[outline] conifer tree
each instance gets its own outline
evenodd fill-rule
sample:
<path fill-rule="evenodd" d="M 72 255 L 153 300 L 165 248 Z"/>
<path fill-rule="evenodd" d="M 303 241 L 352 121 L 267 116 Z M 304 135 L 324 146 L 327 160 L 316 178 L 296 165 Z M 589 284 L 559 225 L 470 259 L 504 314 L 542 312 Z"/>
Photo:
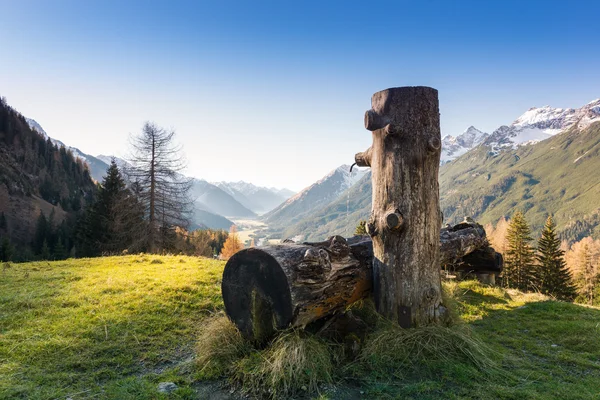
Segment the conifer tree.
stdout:
<path fill-rule="evenodd" d="M 1 212 L 0 215 L 0 230 L 6 230 L 7 228 L 7 223 L 6 218 L 4 212 Z"/>
<path fill-rule="evenodd" d="M 4 236 L 0 241 L 0 261 L 11 261 L 15 251 L 14 247 L 10 241 L 8 237 Z"/>
<path fill-rule="evenodd" d="M 556 227 L 551 215 L 547 219 L 540 238 L 538 242 L 538 253 L 536 257 L 538 261 L 536 279 L 537 287 L 542 293 L 550 295 L 563 300 L 572 300 L 576 294 L 572 281 L 572 276 L 566 265 L 564 257 L 564 252 L 561 248 L 561 243 L 556 234 Z"/>
<path fill-rule="evenodd" d="M 595 290 L 599 279 L 598 272 L 594 265 L 592 257 L 592 253 L 587 243 L 584 243 L 579 256 L 580 258 L 580 266 L 582 274 L 580 294 L 585 302 L 590 305 L 594 305 Z"/>
<path fill-rule="evenodd" d="M 533 240 L 531 236 L 531 231 L 522 213 L 517 211 L 510 222 L 508 229 L 506 243 L 505 265 L 503 272 L 503 285 L 508 288 L 516 288 L 524 291 L 533 290 L 535 285 L 534 268 L 534 259 L 535 255 L 533 250 L 529 243 Z"/>
<path fill-rule="evenodd" d="M 67 252 L 65 246 L 63 245 L 63 241 L 61 237 L 59 237 L 55 245 L 53 253 L 55 261 L 56 260 L 63 260 L 67 258 Z"/>
<path fill-rule="evenodd" d="M 113 159 L 102 182 L 99 186 L 96 200 L 88 210 L 80 230 L 81 241 L 80 245 L 85 255 L 96 255 L 104 253 L 113 254 L 120 252 L 126 248 L 134 251 L 143 249 L 143 243 L 139 242 L 143 235 L 144 226 L 143 217 L 143 209 L 137 199 L 127 187 L 124 179 L 114 159 Z"/>
<path fill-rule="evenodd" d="M 139 201 L 143 204 L 148 225 L 145 231 L 149 250 L 155 252 L 168 245 L 175 236 L 173 235 L 175 227 L 187 228 L 189 224 L 189 214 L 192 203 L 188 195 L 192 183 L 191 179 L 186 178 L 180 173 L 185 167 L 185 161 L 182 154 L 182 148 L 174 144 L 175 132 L 166 130 L 150 122 L 146 122 L 143 127 L 142 133 L 132 139 L 133 154 L 129 159 L 131 166 L 126 173 L 138 188 Z"/>
<path fill-rule="evenodd" d="M 49 227 L 48 221 L 41 210 L 36 223 L 36 228 L 34 237 L 33 242 L 33 249 L 35 254 L 41 254 L 44 242 L 47 244 L 47 238 L 49 234 Z"/>
<path fill-rule="evenodd" d="M 40 255 L 41 259 L 44 260 L 48 260 L 51 258 L 50 249 L 48 245 L 48 243 L 46 239 L 44 239 L 41 250 Z"/>
<path fill-rule="evenodd" d="M 231 226 L 229 235 L 223 245 L 221 253 L 221 258 L 228 260 L 232 256 L 239 251 L 243 249 L 243 245 L 240 240 L 237 233 L 237 227 L 234 225 Z"/>

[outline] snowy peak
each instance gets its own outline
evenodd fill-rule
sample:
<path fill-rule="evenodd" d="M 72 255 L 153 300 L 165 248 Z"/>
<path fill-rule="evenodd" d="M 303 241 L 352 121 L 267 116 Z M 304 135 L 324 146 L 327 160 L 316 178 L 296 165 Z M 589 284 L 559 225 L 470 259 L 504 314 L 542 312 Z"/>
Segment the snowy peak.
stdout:
<path fill-rule="evenodd" d="M 484 143 L 492 149 L 492 153 L 496 154 L 504 148 L 510 148 L 514 149 L 520 146 L 534 144 L 560 133 L 576 125 L 581 129 L 587 127 L 592 123 L 600 120 L 600 99 L 597 99 L 578 109 L 568 108 L 555 108 L 548 106 L 531 108 L 514 121 L 510 126 L 503 126 L 497 129 Z"/>
<path fill-rule="evenodd" d="M 457 143 L 464 147 L 472 148 L 476 146 L 482 142 L 488 135 L 488 134 L 481 131 L 472 126 L 470 126 L 467 130 L 457 137 Z"/>
<path fill-rule="evenodd" d="M 449 162 L 470 150 L 484 141 L 489 135 L 486 133 L 479 130 L 472 125 L 461 134 L 457 136 L 445 136 L 442 140 L 442 146 L 441 163 Z"/>
<path fill-rule="evenodd" d="M 41 134 L 46 138 L 48 138 L 48 135 L 39 123 L 33 119 L 29 118 L 25 118 L 30 128 L 35 131 Z"/>
<path fill-rule="evenodd" d="M 288 189 L 281 189 L 261 187 L 242 181 L 236 182 L 217 182 L 212 183 L 233 197 L 243 205 L 258 214 L 261 214 L 270 211 L 282 203 L 290 197 Z"/>

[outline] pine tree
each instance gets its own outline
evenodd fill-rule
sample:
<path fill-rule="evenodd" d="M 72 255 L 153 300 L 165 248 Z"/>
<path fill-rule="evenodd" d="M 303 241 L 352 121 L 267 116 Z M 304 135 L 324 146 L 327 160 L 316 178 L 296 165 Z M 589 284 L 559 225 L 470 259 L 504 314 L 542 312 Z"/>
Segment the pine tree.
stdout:
<path fill-rule="evenodd" d="M 63 260 L 67 258 L 67 252 L 64 245 L 63 244 L 63 239 L 59 237 L 54 248 L 53 255 L 54 253 L 54 259 L 57 260 Z"/>
<path fill-rule="evenodd" d="M 48 222 L 44 214 L 40 211 L 36 224 L 36 228 L 33 243 L 33 249 L 35 254 L 41 254 L 44 241 L 47 245 L 47 238 L 49 234 L 49 229 Z"/>
<path fill-rule="evenodd" d="M 232 256 L 239 251 L 243 249 L 243 245 L 239 239 L 237 232 L 237 227 L 234 225 L 232 225 L 229 235 L 223 246 L 221 253 L 221 258 L 227 260 Z"/>
<path fill-rule="evenodd" d="M 595 291 L 599 276 L 598 277 L 598 272 L 594 265 L 592 257 L 592 253 L 587 243 L 585 243 L 581 250 L 579 262 L 582 274 L 581 287 L 580 293 L 586 303 L 590 305 L 594 304 Z"/>
<path fill-rule="evenodd" d="M 366 226 L 366 220 L 360 220 L 357 226 L 356 227 L 354 234 L 360 236 L 367 235 Z"/>
<path fill-rule="evenodd" d="M 96 255 L 105 253 L 112 254 L 119 253 L 131 247 L 133 251 L 142 249 L 143 245 L 139 239 L 143 234 L 143 210 L 137 199 L 127 187 L 124 179 L 114 159 L 113 159 L 102 182 L 99 186 L 96 200 L 89 208 L 80 227 L 80 246 L 86 255 Z"/>
<path fill-rule="evenodd" d="M 7 228 L 7 221 L 4 212 L 1 212 L 0 215 L 0 230 L 6 230 Z"/>
<path fill-rule="evenodd" d="M 50 249 L 48 245 L 48 243 L 46 239 L 44 239 L 41 250 L 40 255 L 41 259 L 44 260 L 48 260 L 51 258 Z"/>
<path fill-rule="evenodd" d="M 0 242 L 0 261 L 11 261 L 14 254 L 15 253 L 15 249 L 8 237 L 4 236 Z"/>
<path fill-rule="evenodd" d="M 516 288 L 525 291 L 534 289 L 535 282 L 534 271 L 534 259 L 535 255 L 533 250 L 529 244 L 532 240 L 530 229 L 522 213 L 517 211 L 510 222 L 508 229 L 506 243 L 505 265 L 503 272 L 503 285 L 508 288 Z"/>
<path fill-rule="evenodd" d="M 549 216 L 542 231 L 541 237 L 538 242 L 538 253 L 536 257 L 538 262 L 536 278 L 537 283 L 537 287 L 542 293 L 550 295 L 563 300 L 572 300 L 576 294 L 575 288 L 572 282 L 572 276 L 566 265 L 564 257 L 564 252 L 561 248 L 561 243 L 556 234 L 556 226 L 551 216 Z"/>

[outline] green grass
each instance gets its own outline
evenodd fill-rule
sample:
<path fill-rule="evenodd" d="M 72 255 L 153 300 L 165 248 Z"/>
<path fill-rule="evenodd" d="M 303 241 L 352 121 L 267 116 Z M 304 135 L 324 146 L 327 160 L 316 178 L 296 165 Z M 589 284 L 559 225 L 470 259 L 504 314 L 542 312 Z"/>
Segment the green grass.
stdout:
<path fill-rule="evenodd" d="M 226 382 L 264 396 L 287 398 L 286 394 L 300 387 L 298 398 L 341 399 L 379 398 L 384 399 L 594 399 L 600 392 L 600 309 L 552 301 L 542 296 L 488 287 L 471 281 L 445 284 L 447 298 L 463 321 L 450 328 L 403 331 L 389 323 L 373 320 L 373 314 L 361 309 L 352 310 L 375 328 L 363 338 L 355 338 L 361 347 L 357 355 L 349 358 L 344 345 L 302 332 L 285 332 L 263 351 L 250 348 L 222 315 L 220 284 L 223 262 L 190 257 L 137 255 L 131 256 L 16 264 L 0 272 L 0 399 L 119 399 L 206 398 L 207 393 L 219 393 L 226 399 L 230 391 L 218 388 Z M 157 393 L 158 382 L 173 381 L 180 387 L 169 395 Z"/>
<path fill-rule="evenodd" d="M 88 398 L 98 395 L 103 398 L 122 398 L 132 391 L 143 398 L 141 393 L 151 388 L 155 398 L 156 383 L 165 369 L 183 364 L 194 356 L 194 347 L 199 325 L 206 316 L 221 309 L 220 279 L 223 266 L 222 262 L 190 257 L 162 257 L 146 255 L 16 264 L 0 274 L 0 398 L 46 399 L 51 398 Z M 186 378 L 178 377 L 182 384 Z"/>

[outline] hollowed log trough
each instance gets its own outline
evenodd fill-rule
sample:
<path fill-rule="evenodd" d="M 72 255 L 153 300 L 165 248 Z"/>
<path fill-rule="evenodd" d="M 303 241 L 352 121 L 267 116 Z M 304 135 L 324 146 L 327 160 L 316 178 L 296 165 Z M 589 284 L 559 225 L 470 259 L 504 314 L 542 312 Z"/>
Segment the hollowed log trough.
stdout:
<path fill-rule="evenodd" d="M 232 256 L 225 266 L 222 283 L 222 291 L 226 313 L 246 338 L 258 343 L 268 340 L 276 331 L 292 327 L 304 327 L 310 323 L 344 310 L 349 305 L 370 295 L 372 288 L 373 247 L 371 239 L 365 235 L 346 239 L 337 235 L 326 241 L 315 243 L 297 243 L 289 242 L 276 245 L 245 249 Z M 483 228 L 476 223 L 463 223 L 452 227 L 442 229 L 440 233 L 441 264 L 453 264 L 470 254 L 478 254 L 479 269 L 500 272 L 502 260 L 489 246 Z"/>

